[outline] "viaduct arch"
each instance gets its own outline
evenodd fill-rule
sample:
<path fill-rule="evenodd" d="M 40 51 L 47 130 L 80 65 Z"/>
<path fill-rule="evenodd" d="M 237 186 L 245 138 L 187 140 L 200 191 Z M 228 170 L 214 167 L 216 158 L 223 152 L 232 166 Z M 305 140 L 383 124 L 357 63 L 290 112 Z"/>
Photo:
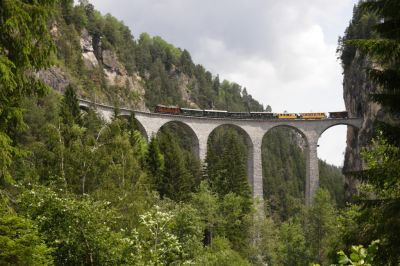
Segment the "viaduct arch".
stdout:
<path fill-rule="evenodd" d="M 318 144 L 318 140 L 322 133 L 331 127 L 338 125 L 345 125 L 354 127 L 359 129 L 362 125 L 364 119 L 360 118 L 310 120 L 300 120 L 302 119 L 290 120 L 277 119 L 271 120 L 240 119 L 222 118 L 196 117 L 146 112 L 133 110 L 125 108 L 119 108 L 121 116 L 129 116 L 134 113 L 137 120 L 148 139 L 157 133 L 163 125 L 172 122 L 182 123 L 192 130 L 195 139 L 197 137 L 195 149 L 200 160 L 204 161 L 206 157 L 208 139 L 213 130 L 220 126 L 227 125 L 233 126 L 243 132 L 248 136 L 248 143 L 250 146 L 248 149 L 248 171 L 250 184 L 252 188 L 253 197 L 263 199 L 262 167 L 261 148 L 264 135 L 271 129 L 275 127 L 281 126 L 293 128 L 305 138 L 307 144 L 306 155 L 306 177 L 305 204 L 308 205 L 312 204 L 315 192 L 319 185 L 319 175 L 317 151 Z M 114 111 L 114 107 L 85 100 L 80 99 L 79 104 L 82 109 L 93 107 L 106 121 L 110 121 Z"/>
<path fill-rule="evenodd" d="M 253 178 L 254 174 L 253 169 L 253 165 L 254 157 L 253 159 L 254 154 L 253 150 L 254 146 L 251 137 L 246 130 L 239 126 L 229 122 L 230 121 L 226 121 L 226 123 L 220 125 L 214 128 L 210 133 L 207 138 L 207 144 L 209 139 L 209 138 L 213 132 L 219 128 L 225 127 L 232 128 L 238 132 L 240 136 L 244 139 L 247 150 L 247 176 L 250 184 L 254 183 L 253 182 Z"/>

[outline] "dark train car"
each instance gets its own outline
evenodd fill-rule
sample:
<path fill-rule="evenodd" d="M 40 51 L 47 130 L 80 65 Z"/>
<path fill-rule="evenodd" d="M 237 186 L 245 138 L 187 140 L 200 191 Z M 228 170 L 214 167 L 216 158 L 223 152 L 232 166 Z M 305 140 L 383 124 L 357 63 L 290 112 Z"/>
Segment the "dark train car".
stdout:
<path fill-rule="evenodd" d="M 161 105 L 157 105 L 155 108 L 155 112 L 158 113 L 175 114 L 181 114 L 181 109 L 179 107 L 175 106 L 169 106 Z"/>
<path fill-rule="evenodd" d="M 348 118 L 348 112 L 346 111 L 341 111 L 337 112 L 329 112 L 329 118 Z"/>
<path fill-rule="evenodd" d="M 204 116 L 211 117 L 222 118 L 227 117 L 228 113 L 228 111 L 222 110 L 205 110 L 203 111 L 204 115 Z"/>
<path fill-rule="evenodd" d="M 230 118 L 241 119 L 246 119 L 251 118 L 250 113 L 244 112 L 228 112 L 227 116 Z"/>
<path fill-rule="evenodd" d="M 265 120 L 272 119 L 276 119 L 277 117 L 277 115 L 271 112 L 252 112 L 250 113 L 251 117 L 251 118 L 256 119 L 261 119 Z"/>
<path fill-rule="evenodd" d="M 190 116 L 204 116 L 204 111 L 200 109 L 183 108 L 181 108 L 181 111 L 183 115 Z"/>

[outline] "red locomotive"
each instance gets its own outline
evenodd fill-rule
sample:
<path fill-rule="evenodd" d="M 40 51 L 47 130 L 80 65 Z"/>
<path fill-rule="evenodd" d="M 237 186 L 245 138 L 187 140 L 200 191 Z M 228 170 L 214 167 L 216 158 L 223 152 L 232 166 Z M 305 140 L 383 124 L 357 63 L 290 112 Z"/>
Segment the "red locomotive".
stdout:
<path fill-rule="evenodd" d="M 180 108 L 176 106 L 169 106 L 161 105 L 157 105 L 155 108 L 155 112 L 160 113 L 177 114 L 181 114 L 181 108 Z"/>

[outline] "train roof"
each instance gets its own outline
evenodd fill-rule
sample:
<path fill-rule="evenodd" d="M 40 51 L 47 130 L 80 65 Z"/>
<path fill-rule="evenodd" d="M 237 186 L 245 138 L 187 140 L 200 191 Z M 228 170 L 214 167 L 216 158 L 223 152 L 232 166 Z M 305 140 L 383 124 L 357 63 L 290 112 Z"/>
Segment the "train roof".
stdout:
<path fill-rule="evenodd" d="M 270 112 L 249 112 L 252 114 L 274 114 L 276 113 Z"/>
<path fill-rule="evenodd" d="M 156 107 L 172 108 L 179 108 L 179 106 L 170 106 L 159 104 L 157 104 Z"/>
<path fill-rule="evenodd" d="M 188 108 L 181 108 L 181 110 L 195 111 L 204 111 L 202 109 L 198 109 Z"/>
<path fill-rule="evenodd" d="M 208 112 L 213 112 L 224 113 L 228 113 L 228 111 L 224 110 L 214 110 L 206 109 L 203 111 Z"/>
<path fill-rule="evenodd" d="M 300 115 L 311 114 L 311 115 L 314 114 L 325 114 L 325 112 L 307 112 L 303 113 L 299 113 Z"/>

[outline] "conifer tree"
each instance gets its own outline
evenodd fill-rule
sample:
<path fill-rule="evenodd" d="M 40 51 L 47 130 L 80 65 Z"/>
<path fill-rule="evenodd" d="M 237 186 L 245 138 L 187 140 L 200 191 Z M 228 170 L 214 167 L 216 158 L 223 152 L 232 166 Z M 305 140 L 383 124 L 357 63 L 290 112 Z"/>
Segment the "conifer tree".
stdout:
<path fill-rule="evenodd" d="M 164 160 L 164 156 L 161 152 L 158 141 L 158 138 L 157 138 L 153 136 L 148 146 L 148 150 L 146 158 L 146 163 L 150 176 L 153 181 L 153 183 L 156 187 L 154 188 L 160 191 L 162 188 L 161 184 L 165 168 Z"/>
<path fill-rule="evenodd" d="M 227 171 L 221 173 L 220 180 L 216 181 L 219 183 L 219 188 L 222 193 L 220 194 L 226 194 L 232 192 L 243 197 L 249 197 L 250 193 L 250 188 L 247 175 L 246 168 L 246 157 L 243 145 L 241 148 L 238 134 L 231 133 L 230 135 L 229 133 L 225 135 L 227 140 L 226 141 L 223 154 L 222 155 L 222 169 L 226 169 Z"/>
<path fill-rule="evenodd" d="M 190 53 L 185 49 L 182 53 L 180 57 L 180 65 L 182 72 L 186 74 L 190 77 L 193 75 L 194 70 L 194 66 Z"/>
<path fill-rule="evenodd" d="M 76 93 L 74 89 L 71 85 L 68 85 L 65 91 L 64 96 L 61 103 L 60 111 L 60 115 L 63 119 L 63 123 L 67 125 L 77 124 L 81 124 L 81 113 L 78 100 Z"/>
<path fill-rule="evenodd" d="M 246 167 L 246 147 L 239 137 L 238 133 L 231 129 L 222 129 L 213 136 L 212 136 L 208 146 L 207 159 L 208 175 L 212 189 L 222 197 L 230 193 L 233 193 L 244 198 L 244 203 L 243 208 L 246 212 L 250 211 L 251 201 L 251 189 L 248 181 Z"/>
<path fill-rule="evenodd" d="M 306 243 L 311 254 L 311 260 L 319 263 L 322 265 L 328 265 L 328 253 L 333 246 L 334 246 L 336 226 L 335 221 L 337 216 L 328 191 L 319 188 L 316 193 L 314 204 L 306 210 L 305 225 L 305 229 Z"/>
<path fill-rule="evenodd" d="M 163 132 L 160 139 L 160 144 L 162 152 L 164 156 L 165 170 L 161 182 L 161 189 L 159 190 L 160 194 L 174 200 L 179 201 L 187 199 L 190 195 L 194 188 L 195 181 L 186 168 L 182 149 L 179 146 L 176 140 L 171 134 L 167 132 Z"/>
<path fill-rule="evenodd" d="M 8 168 L 12 161 L 12 156 L 20 151 L 15 148 L 15 135 L 23 126 L 23 111 L 21 108 L 21 101 L 25 95 L 42 94 L 47 90 L 47 86 L 31 73 L 40 69 L 48 67 L 50 63 L 49 57 L 54 48 L 53 41 L 48 28 L 48 21 L 54 9 L 55 0 L 28 1 L 16 0 L 5 0 L 0 2 L 0 152 L 0 180 L 12 180 L 8 172 Z"/>

